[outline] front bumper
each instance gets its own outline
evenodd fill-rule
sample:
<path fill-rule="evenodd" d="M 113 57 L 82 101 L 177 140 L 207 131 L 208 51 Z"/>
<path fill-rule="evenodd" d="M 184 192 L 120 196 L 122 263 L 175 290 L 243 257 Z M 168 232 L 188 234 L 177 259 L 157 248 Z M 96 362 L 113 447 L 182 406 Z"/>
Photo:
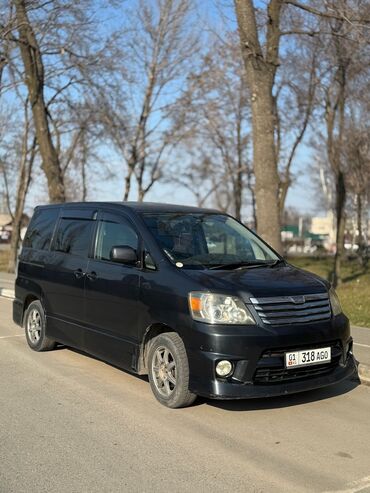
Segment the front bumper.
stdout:
<path fill-rule="evenodd" d="M 192 344 L 187 349 L 189 359 L 190 375 L 189 387 L 192 392 L 202 396 L 219 399 L 236 399 L 278 396 L 320 388 L 340 382 L 355 374 L 357 370 L 352 353 L 352 343 L 348 320 L 343 314 L 332 320 L 304 325 L 269 327 L 255 326 L 251 327 L 215 326 L 194 322 Z M 310 366 L 311 371 L 299 371 L 294 374 L 289 370 L 284 370 L 283 355 L 285 351 L 327 346 L 331 345 L 336 350 L 331 364 Z M 215 366 L 222 359 L 231 360 L 234 366 L 233 376 L 224 379 L 216 377 Z M 263 379 L 257 377 L 261 368 L 263 376 L 270 375 Z"/>

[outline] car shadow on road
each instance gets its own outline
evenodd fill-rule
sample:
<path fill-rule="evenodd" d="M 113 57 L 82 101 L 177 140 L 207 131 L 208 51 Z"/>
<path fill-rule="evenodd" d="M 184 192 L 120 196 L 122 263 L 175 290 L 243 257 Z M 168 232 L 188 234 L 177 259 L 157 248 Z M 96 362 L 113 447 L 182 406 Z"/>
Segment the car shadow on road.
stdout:
<path fill-rule="evenodd" d="M 284 396 L 264 398 L 239 400 L 222 400 L 202 399 L 204 404 L 228 411 L 250 411 L 274 409 L 284 408 L 303 405 L 312 402 L 330 399 L 350 392 L 361 384 L 356 374 L 354 376 L 340 383 L 323 388 Z"/>
<path fill-rule="evenodd" d="M 121 371 L 126 374 L 143 381 L 148 381 L 148 375 L 140 375 L 126 369 L 121 366 L 105 360 L 104 359 L 86 352 L 82 350 L 61 344 L 57 344 L 59 345 L 55 348 L 58 350 L 66 350 L 86 357 L 87 358 L 94 360 L 116 369 Z"/>

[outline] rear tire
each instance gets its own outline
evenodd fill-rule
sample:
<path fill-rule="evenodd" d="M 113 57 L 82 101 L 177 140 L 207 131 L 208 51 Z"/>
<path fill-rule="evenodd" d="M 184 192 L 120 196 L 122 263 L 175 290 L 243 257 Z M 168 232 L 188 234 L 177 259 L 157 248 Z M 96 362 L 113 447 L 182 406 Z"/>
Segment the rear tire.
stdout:
<path fill-rule="evenodd" d="M 38 352 L 51 350 L 55 348 L 56 342 L 46 335 L 46 319 L 44 310 L 40 301 L 37 300 L 30 303 L 26 311 L 24 319 L 24 324 L 26 339 L 28 344 L 31 349 Z"/>
<path fill-rule="evenodd" d="M 178 334 L 174 332 L 170 332 L 161 334 L 153 339 L 150 343 L 148 358 L 148 370 L 149 380 L 153 393 L 158 401 L 162 404 L 170 408 L 178 408 L 190 406 L 195 400 L 197 396 L 189 391 L 189 365 L 185 347 L 182 340 Z"/>

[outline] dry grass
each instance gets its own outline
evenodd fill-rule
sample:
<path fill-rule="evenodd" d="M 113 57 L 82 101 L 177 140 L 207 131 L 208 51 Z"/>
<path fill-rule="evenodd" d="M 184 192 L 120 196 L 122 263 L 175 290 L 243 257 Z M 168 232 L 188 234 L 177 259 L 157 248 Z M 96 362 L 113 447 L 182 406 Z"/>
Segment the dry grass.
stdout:
<path fill-rule="evenodd" d="M 360 266 L 356 260 L 351 261 L 345 261 L 342 268 L 343 272 L 343 283 L 337 288 L 337 292 L 340 298 L 343 310 L 350 319 L 352 324 L 370 328 L 370 267 L 364 270 Z M 325 258 L 319 259 L 308 257 L 295 257 L 288 259 L 290 263 L 304 269 L 315 273 L 328 280 L 332 269 L 332 258 Z"/>
<path fill-rule="evenodd" d="M 10 251 L 9 249 L 1 249 L 0 252 L 0 272 L 3 271 L 7 271 L 9 261 Z"/>

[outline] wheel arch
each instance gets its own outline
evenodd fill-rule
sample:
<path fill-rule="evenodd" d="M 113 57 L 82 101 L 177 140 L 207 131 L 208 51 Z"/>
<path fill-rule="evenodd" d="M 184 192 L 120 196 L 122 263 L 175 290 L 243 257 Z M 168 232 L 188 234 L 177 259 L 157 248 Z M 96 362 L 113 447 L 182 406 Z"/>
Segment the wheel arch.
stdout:
<path fill-rule="evenodd" d="M 15 284 L 15 297 L 19 302 L 21 306 L 21 326 L 24 322 L 24 316 L 29 305 L 34 301 L 40 301 L 44 307 L 44 295 L 42 287 L 39 283 L 20 275 L 19 274 Z"/>
<path fill-rule="evenodd" d="M 25 299 L 23 305 L 22 321 L 22 325 L 24 325 L 24 317 L 27 310 L 30 304 L 35 301 L 40 301 L 40 303 L 42 303 L 41 299 L 37 296 L 34 294 L 28 294 Z"/>
<path fill-rule="evenodd" d="M 137 374 L 144 375 L 148 373 L 147 363 L 148 353 L 150 345 L 150 341 L 159 335 L 164 333 L 171 332 L 177 332 L 171 327 L 163 323 L 155 323 L 147 327 L 140 346 L 137 369 Z"/>

